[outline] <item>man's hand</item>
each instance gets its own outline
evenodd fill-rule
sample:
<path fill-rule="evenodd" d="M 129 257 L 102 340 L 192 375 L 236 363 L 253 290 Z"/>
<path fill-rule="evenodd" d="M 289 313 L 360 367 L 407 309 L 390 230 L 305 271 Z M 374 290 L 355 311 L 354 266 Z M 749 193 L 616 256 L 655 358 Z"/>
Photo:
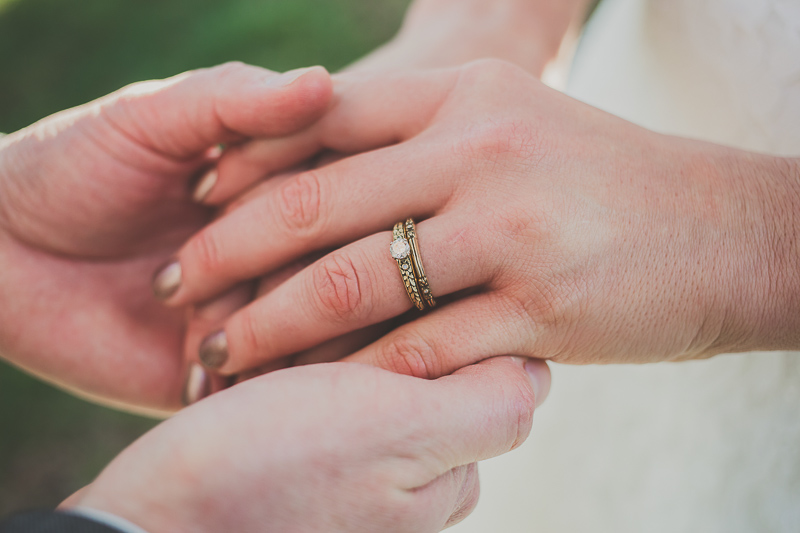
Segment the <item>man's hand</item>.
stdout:
<path fill-rule="evenodd" d="M 547 395 L 551 379 L 545 363 L 524 361 L 505 357 L 486 361 L 435 381 L 420 380 L 361 365 L 338 363 L 290 369 L 263 376 L 218 394 L 178 414 L 129 447 L 91 485 L 64 504 L 113 513 L 155 533 L 249 532 L 253 531 L 351 533 L 434 533 L 465 518 L 476 504 L 479 491 L 476 461 L 500 455 L 522 444 L 530 432 L 534 409 Z"/>
<path fill-rule="evenodd" d="M 152 410 L 171 410 L 179 406 L 184 370 L 182 362 L 183 313 L 163 309 L 150 294 L 150 278 L 154 269 L 168 258 L 179 243 L 209 220 L 211 212 L 191 202 L 190 181 L 216 160 L 215 147 L 220 143 L 235 143 L 251 137 L 274 137 L 299 132 L 326 111 L 331 94 L 331 81 L 324 69 L 312 68 L 281 75 L 241 64 L 229 64 L 185 74 L 168 80 L 136 84 L 97 101 L 56 115 L 0 140 L 0 352 L 13 363 L 41 377 L 82 394 L 116 404 Z"/>

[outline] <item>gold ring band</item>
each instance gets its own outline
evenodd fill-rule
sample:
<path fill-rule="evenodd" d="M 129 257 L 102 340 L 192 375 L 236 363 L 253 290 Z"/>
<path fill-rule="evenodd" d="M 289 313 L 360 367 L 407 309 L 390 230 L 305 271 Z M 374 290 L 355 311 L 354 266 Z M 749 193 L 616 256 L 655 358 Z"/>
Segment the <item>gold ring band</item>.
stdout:
<path fill-rule="evenodd" d="M 418 310 L 425 310 L 425 304 L 419 292 L 413 264 L 411 257 L 411 247 L 406 237 L 403 222 L 399 222 L 394 226 L 393 233 L 393 241 L 390 246 L 391 255 L 397 262 L 407 294 L 412 303 Z"/>
<path fill-rule="evenodd" d="M 405 223 L 405 234 L 406 238 L 409 243 L 411 251 L 411 258 L 416 276 L 417 286 L 422 297 L 427 305 L 432 308 L 436 306 L 436 302 L 429 284 L 422 262 L 415 224 L 413 219 L 409 218 Z"/>

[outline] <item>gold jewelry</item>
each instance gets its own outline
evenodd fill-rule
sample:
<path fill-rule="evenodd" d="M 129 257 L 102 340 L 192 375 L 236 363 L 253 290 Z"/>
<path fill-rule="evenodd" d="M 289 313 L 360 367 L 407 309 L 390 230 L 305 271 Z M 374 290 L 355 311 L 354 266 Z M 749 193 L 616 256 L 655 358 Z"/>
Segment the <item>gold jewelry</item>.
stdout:
<path fill-rule="evenodd" d="M 429 307 L 433 308 L 437 305 L 431 289 L 422 263 L 419 245 L 416 233 L 415 225 L 413 219 L 409 218 L 405 223 L 405 234 L 406 238 L 409 243 L 411 251 L 411 258 L 420 294 Z"/>
<path fill-rule="evenodd" d="M 406 238 L 403 222 L 399 222 L 394 226 L 393 233 L 394 239 L 390 246 L 391 255 L 397 262 L 407 294 L 412 303 L 418 310 L 425 310 L 425 304 L 423 300 L 420 296 L 413 265 L 411 258 L 411 246 Z"/>

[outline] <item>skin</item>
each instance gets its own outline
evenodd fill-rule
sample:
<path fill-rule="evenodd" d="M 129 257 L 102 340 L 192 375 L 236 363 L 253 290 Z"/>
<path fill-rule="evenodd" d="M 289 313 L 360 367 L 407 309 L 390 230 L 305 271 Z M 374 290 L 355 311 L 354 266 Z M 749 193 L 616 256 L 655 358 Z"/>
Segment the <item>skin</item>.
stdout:
<path fill-rule="evenodd" d="M 418 69 L 453 67 L 484 58 L 502 59 L 519 66 L 539 78 L 548 64 L 556 57 L 562 42 L 569 33 L 576 34 L 592 2 L 588 0 L 419 0 L 412 3 L 400 31 L 392 40 L 347 68 L 343 72 L 373 74 Z M 281 171 L 316 155 L 316 143 L 299 143 L 294 140 L 283 142 L 256 139 L 229 148 L 212 171 L 215 175 L 214 186 L 201 197 L 204 204 L 221 206 L 236 199 L 243 190 L 262 181 L 265 176 Z"/>
<path fill-rule="evenodd" d="M 166 261 L 178 245 L 210 220 L 211 212 L 191 201 L 191 181 L 220 157 L 213 148 L 219 143 L 239 142 L 250 137 L 282 136 L 304 129 L 326 110 L 332 93 L 329 75 L 321 67 L 282 76 L 259 68 L 230 64 L 161 81 L 137 84 L 89 104 L 53 116 L 0 140 L 0 300 L 15 304 L 0 306 L 0 352 L 12 363 L 52 383 L 104 403 L 148 413 L 162 413 L 178 408 L 185 375 L 182 346 L 185 330 L 185 313 L 164 308 L 151 296 L 150 281 L 154 268 Z"/>
<path fill-rule="evenodd" d="M 546 397 L 550 374 L 543 363 L 529 362 L 524 372 L 522 358 L 499 358 L 466 368 L 437 381 L 418 380 L 362 365 L 338 363 L 290 369 L 260 377 L 206 399 L 165 422 L 128 448 L 100 474 L 96 481 L 65 503 L 62 508 L 86 507 L 123 517 L 152 533 L 255 532 L 436 532 L 465 518 L 476 504 L 479 491 L 476 461 L 499 455 L 519 446 L 528 437 L 535 405 Z"/>
<path fill-rule="evenodd" d="M 422 68 L 433 68 L 457 66 L 480 58 L 493 57 L 515 63 L 538 78 L 558 53 L 563 42 L 575 39 L 593 1 L 586 0 L 418 0 L 411 4 L 401 29 L 394 39 L 349 67 L 344 72 L 372 74 Z M 209 174 L 213 176 L 211 188 L 202 188 L 200 200 L 207 205 L 223 205 L 223 213 L 230 212 L 270 187 L 264 176 L 286 178 L 280 170 L 314 154 L 318 147 L 315 142 L 299 143 L 294 140 L 283 142 L 256 139 L 229 148 Z M 200 378 L 187 396 L 193 402 L 212 391 L 208 376 L 198 364 L 198 350 L 204 338 L 218 330 L 232 314 L 254 298 L 269 292 L 324 254 L 318 251 L 263 277 L 259 283 L 245 283 L 220 296 L 192 307 L 185 345 L 186 359 Z M 338 360 L 366 346 L 407 321 L 403 316 L 340 337 L 240 374 L 236 379 L 241 380 L 266 371 L 288 366 Z M 302 169 L 329 164 L 347 155 L 329 150 L 324 154 L 300 165 Z"/>
<path fill-rule="evenodd" d="M 800 173 L 796 159 L 770 157 L 653 133 L 564 96 L 512 65 L 490 59 L 455 69 L 338 77 L 335 106 L 329 114 L 295 141 L 346 153 L 364 152 L 325 167 L 270 181 L 254 199 L 203 230 L 182 248 L 183 282 L 169 304 L 181 306 L 205 299 L 237 282 L 275 270 L 314 251 L 346 245 L 319 260 L 224 322 L 228 357 L 215 368 L 225 375 L 252 368 L 406 313 L 411 307 L 387 248 L 393 222 L 415 216 L 427 272 L 436 296 L 454 295 L 455 301 L 417 318 L 347 358 L 419 377 L 437 377 L 484 358 L 510 353 L 574 364 L 676 361 L 738 351 L 800 348 L 798 332 L 797 208 Z"/>
<path fill-rule="evenodd" d="M 10 361 L 60 385 L 106 402 L 154 412 L 170 411 L 178 403 L 183 371 L 179 345 L 184 332 L 182 313 L 163 309 L 149 293 L 149 273 L 182 240 L 209 220 L 211 212 L 191 202 L 190 180 L 220 157 L 213 148 L 217 143 L 302 131 L 327 108 L 331 93 L 330 77 L 321 69 L 279 75 L 252 67 L 232 64 L 163 81 L 136 85 L 91 104 L 60 114 L 2 140 L 0 194 L 2 275 L 0 297 L 17 305 L 0 310 L 0 346 Z M 464 369 L 441 381 L 423 381 L 356 364 L 341 363 L 277 372 L 231 389 L 163 423 L 121 454 L 97 479 L 63 504 L 62 509 L 82 507 L 109 512 L 138 523 L 151 532 L 262 531 L 265 526 L 280 531 L 437 531 L 466 517 L 475 505 L 479 493 L 476 462 L 518 447 L 529 434 L 534 407 L 548 395 L 550 376 L 546 364 L 506 357 Z"/>

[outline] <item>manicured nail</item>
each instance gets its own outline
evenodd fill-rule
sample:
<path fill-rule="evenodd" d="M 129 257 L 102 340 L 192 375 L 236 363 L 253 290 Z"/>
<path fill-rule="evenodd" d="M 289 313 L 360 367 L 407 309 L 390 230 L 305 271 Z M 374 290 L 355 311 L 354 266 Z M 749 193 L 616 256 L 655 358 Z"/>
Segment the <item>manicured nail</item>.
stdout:
<path fill-rule="evenodd" d="M 219 175 L 217 169 L 211 169 L 200 179 L 195 188 L 192 196 L 194 201 L 198 203 L 202 202 L 209 194 L 217 183 Z"/>
<path fill-rule="evenodd" d="M 206 337 L 202 343 L 199 350 L 199 357 L 201 361 L 207 368 L 214 369 L 219 369 L 227 362 L 228 356 L 228 347 L 227 338 L 223 329 Z"/>
<path fill-rule="evenodd" d="M 282 87 L 290 85 L 304 75 L 315 70 L 324 70 L 323 67 L 316 66 L 312 67 L 307 67 L 286 72 L 277 76 L 270 76 L 267 80 L 267 85 L 271 87 Z"/>
<path fill-rule="evenodd" d="M 175 294 L 180 287 L 182 280 L 182 269 L 179 260 L 172 260 L 157 271 L 153 278 L 152 286 L 155 296 L 160 300 L 165 301 Z"/>
<path fill-rule="evenodd" d="M 210 395 L 211 391 L 211 384 L 210 379 L 205 369 L 196 363 L 191 363 L 185 384 L 182 399 L 185 406 L 190 406 Z"/>
<path fill-rule="evenodd" d="M 524 367 L 529 376 L 532 386 L 535 398 L 537 408 L 543 404 L 549 393 L 550 387 L 550 372 L 546 362 L 534 359 L 529 359 L 525 362 Z"/>

